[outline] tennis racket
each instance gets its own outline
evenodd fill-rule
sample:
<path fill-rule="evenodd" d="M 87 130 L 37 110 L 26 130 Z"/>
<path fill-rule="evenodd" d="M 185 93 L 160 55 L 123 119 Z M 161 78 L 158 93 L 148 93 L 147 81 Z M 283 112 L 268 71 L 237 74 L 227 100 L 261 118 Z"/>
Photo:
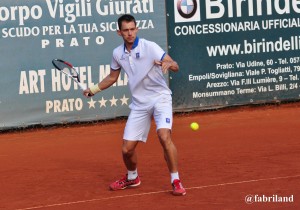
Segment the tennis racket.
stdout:
<path fill-rule="evenodd" d="M 71 78 L 75 81 L 82 90 L 86 90 L 87 89 L 87 85 L 80 82 L 79 74 L 77 70 L 74 68 L 72 64 L 63 60 L 59 59 L 53 59 L 52 62 L 53 66 L 62 73 Z"/>

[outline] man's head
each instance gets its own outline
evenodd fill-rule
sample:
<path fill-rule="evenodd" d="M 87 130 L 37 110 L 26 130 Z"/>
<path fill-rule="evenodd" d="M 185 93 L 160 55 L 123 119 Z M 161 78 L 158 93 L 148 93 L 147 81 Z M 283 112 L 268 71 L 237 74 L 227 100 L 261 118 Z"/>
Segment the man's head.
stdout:
<path fill-rule="evenodd" d="M 134 23 L 136 27 L 136 22 L 135 18 L 131 15 L 127 14 L 126 14 L 122 15 L 122 16 L 118 18 L 118 26 L 120 31 L 122 27 L 122 23 L 125 22 L 134 22 Z"/>
<path fill-rule="evenodd" d="M 132 15 L 126 14 L 119 17 L 118 22 L 119 30 L 117 31 L 118 33 L 123 39 L 127 47 L 128 46 L 132 46 L 135 40 L 137 35 L 138 29 L 136 26 L 136 22 L 135 18 Z"/>

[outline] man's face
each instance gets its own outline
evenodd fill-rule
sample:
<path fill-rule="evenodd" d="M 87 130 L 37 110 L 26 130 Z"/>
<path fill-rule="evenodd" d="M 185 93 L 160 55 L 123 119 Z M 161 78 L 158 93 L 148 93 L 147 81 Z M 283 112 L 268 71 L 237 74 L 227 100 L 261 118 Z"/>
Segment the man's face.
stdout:
<path fill-rule="evenodd" d="M 118 33 L 123 39 L 126 44 L 133 44 L 135 40 L 137 35 L 138 29 L 133 21 L 130 22 L 124 21 L 122 22 L 122 26 L 120 30 L 118 30 Z"/>

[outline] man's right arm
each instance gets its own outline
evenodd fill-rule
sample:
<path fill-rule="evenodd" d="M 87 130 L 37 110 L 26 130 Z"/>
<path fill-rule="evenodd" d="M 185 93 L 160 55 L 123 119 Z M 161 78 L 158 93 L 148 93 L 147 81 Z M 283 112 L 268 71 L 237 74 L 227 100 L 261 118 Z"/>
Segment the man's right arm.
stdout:
<path fill-rule="evenodd" d="M 99 83 L 83 91 L 83 95 L 88 96 L 92 96 L 99 92 L 108 88 L 114 84 L 117 80 L 119 76 L 121 69 L 115 70 L 111 69 L 110 72 L 110 74 L 106 77 Z"/>

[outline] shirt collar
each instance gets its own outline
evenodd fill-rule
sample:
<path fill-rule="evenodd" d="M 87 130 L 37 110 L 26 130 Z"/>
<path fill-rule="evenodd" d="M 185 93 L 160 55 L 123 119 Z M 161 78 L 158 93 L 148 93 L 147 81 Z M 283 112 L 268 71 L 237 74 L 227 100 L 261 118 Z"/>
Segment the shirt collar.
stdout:
<path fill-rule="evenodd" d="M 139 41 L 139 37 L 136 37 L 136 38 L 133 44 L 132 49 L 132 50 L 136 48 L 138 45 Z M 127 50 L 124 42 L 124 52 L 128 51 Z"/>

